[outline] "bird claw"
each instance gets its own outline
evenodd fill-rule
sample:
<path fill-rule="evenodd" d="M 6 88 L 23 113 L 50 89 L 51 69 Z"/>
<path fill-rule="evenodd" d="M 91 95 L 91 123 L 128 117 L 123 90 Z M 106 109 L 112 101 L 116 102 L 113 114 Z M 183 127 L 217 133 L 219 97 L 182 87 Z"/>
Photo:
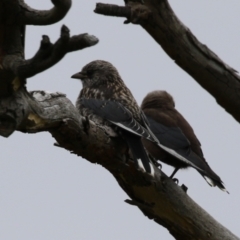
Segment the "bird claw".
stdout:
<path fill-rule="evenodd" d="M 177 178 L 172 178 L 172 179 L 178 186 L 179 180 Z"/>

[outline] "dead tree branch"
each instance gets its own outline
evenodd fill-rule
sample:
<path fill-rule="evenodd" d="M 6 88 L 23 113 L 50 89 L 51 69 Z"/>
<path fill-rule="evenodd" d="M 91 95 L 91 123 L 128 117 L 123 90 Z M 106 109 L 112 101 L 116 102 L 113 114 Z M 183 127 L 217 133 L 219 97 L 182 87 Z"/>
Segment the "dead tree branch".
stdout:
<path fill-rule="evenodd" d="M 126 8 L 114 5 L 97 3 L 95 11 L 97 13 L 110 16 L 125 17 L 127 18 L 127 22 L 138 23 L 149 33 L 164 50 L 176 63 L 179 66 L 195 79 L 200 85 L 212 95 L 221 106 L 239 122 L 240 122 L 240 99 L 239 95 L 240 83 L 240 78 L 236 71 L 223 62 L 221 59 L 206 46 L 199 42 L 189 29 L 179 20 L 171 8 L 167 0 L 144 0 L 144 4 L 136 2 L 128 1 Z"/>
<path fill-rule="evenodd" d="M 159 169 L 155 168 L 156 173 L 155 178 L 136 169 L 133 161 L 129 155 L 127 146 L 120 137 L 114 137 L 109 136 L 108 131 L 101 126 L 97 126 L 94 122 L 90 121 L 79 115 L 76 109 L 68 99 L 62 94 L 47 93 L 43 91 L 36 91 L 22 96 L 25 103 L 31 103 L 24 109 L 28 109 L 25 119 L 19 129 L 20 131 L 32 133 L 36 133 L 40 131 L 49 131 L 57 142 L 56 146 L 62 147 L 77 155 L 81 156 L 91 162 L 100 164 L 109 171 L 111 172 L 122 188 L 132 200 L 126 200 L 127 203 L 137 206 L 144 214 L 144 215 L 167 228 L 176 239 L 210 239 L 214 240 L 225 239 L 239 239 L 215 220 L 192 200 L 183 189 L 177 185 L 162 172 Z"/>
<path fill-rule="evenodd" d="M 31 10 L 27 8 L 23 0 L 16 1 L 12 0 L 1 0 L 0 3 L 1 14 L 0 25 L 0 32 L 2 33 L 0 37 L 0 76 L 2 80 L 0 84 L 0 96 L 8 95 L 15 91 L 25 83 L 25 78 L 33 76 L 36 74 L 49 68 L 62 59 L 67 52 L 75 51 L 92 46 L 98 43 L 98 39 L 94 36 L 83 34 L 71 37 L 69 35 L 69 30 L 66 26 L 62 26 L 60 38 L 53 45 L 50 41 L 48 36 L 43 36 L 39 50 L 32 59 L 26 60 L 24 58 L 24 50 L 25 18 L 25 13 L 30 14 Z M 56 13 L 57 17 L 53 17 L 55 21 L 60 20 L 67 12 L 71 5 L 71 0 L 54 0 L 53 2 L 55 5 L 54 9 L 51 14 Z M 38 11 L 31 15 L 31 19 L 40 17 L 44 19 L 44 14 L 38 14 Z M 46 20 L 45 24 L 49 24 L 49 19 L 53 19 L 46 16 Z M 14 90 L 11 86 L 14 85 Z M 13 82 L 19 82 L 16 84 Z"/>
<path fill-rule="evenodd" d="M 44 35 L 40 45 L 39 49 L 33 58 L 27 60 L 21 59 L 23 58 L 16 59 L 16 56 L 9 55 L 5 57 L 3 63 L 3 67 L 13 72 L 17 76 L 21 78 L 29 78 L 51 67 L 61 60 L 65 55 L 66 53 L 78 50 L 95 45 L 99 40 L 95 37 L 87 34 L 83 34 L 70 38 L 69 33 L 69 29 L 64 25 L 61 30 L 61 36 L 53 45 L 50 40 L 48 36 Z"/>
<path fill-rule="evenodd" d="M 72 2 L 71 0 L 51 0 L 54 5 L 53 9 L 42 11 L 30 8 L 23 0 L 20 0 L 20 5 L 22 9 L 22 14 L 21 19 L 23 24 L 28 25 L 48 25 L 53 24 L 59 21 L 64 18 L 64 17 L 70 9 Z"/>

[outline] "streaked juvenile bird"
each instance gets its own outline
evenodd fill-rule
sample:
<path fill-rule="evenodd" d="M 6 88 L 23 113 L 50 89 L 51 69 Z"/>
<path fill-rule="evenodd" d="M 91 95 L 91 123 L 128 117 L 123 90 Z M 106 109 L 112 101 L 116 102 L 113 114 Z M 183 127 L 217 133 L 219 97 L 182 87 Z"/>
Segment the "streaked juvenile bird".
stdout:
<path fill-rule="evenodd" d="M 101 124 L 113 127 L 126 141 L 135 161 L 137 166 L 143 170 L 153 175 L 154 175 L 154 169 L 146 151 L 143 146 L 141 141 L 141 137 L 151 137 L 147 129 L 145 129 L 145 120 L 141 110 L 130 91 L 126 86 L 120 76 L 116 68 L 111 63 L 101 60 L 97 60 L 89 63 L 83 67 L 81 71 L 73 75 L 72 78 L 81 79 L 83 87 L 76 102 L 76 106 L 82 115 L 87 117 Z"/>
<path fill-rule="evenodd" d="M 165 163 L 174 167 L 175 169 L 170 177 L 172 178 L 179 169 L 183 168 L 187 168 L 190 166 L 196 169 L 204 178 L 210 186 L 217 186 L 222 190 L 227 192 L 220 177 L 212 170 L 206 161 L 202 152 L 201 145 L 189 123 L 186 120 L 175 108 L 175 104 L 172 96 L 165 91 L 152 91 L 143 100 L 141 107 L 149 123 L 151 130 L 161 144 L 176 151 L 182 158 L 177 157 L 167 152 L 152 142 L 145 139 L 142 140 L 146 148 L 153 157 Z"/>

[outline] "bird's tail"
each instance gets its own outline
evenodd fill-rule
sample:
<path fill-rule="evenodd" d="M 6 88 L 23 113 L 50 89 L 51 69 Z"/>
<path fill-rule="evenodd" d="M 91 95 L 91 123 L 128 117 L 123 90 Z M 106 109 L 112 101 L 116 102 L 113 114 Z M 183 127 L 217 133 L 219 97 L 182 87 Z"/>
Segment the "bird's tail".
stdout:
<path fill-rule="evenodd" d="M 153 165 L 151 161 L 148 156 L 139 136 L 137 136 L 129 132 L 122 130 L 121 132 L 130 149 L 132 153 L 137 166 L 144 171 L 154 176 L 154 170 Z"/>
<path fill-rule="evenodd" d="M 203 177 L 206 181 L 211 187 L 215 187 L 216 186 L 223 191 L 228 193 L 229 195 L 229 193 L 225 187 L 222 181 L 218 175 L 216 174 L 211 170 L 212 173 L 210 177 L 210 174 L 206 174 L 200 171 L 198 171 Z"/>

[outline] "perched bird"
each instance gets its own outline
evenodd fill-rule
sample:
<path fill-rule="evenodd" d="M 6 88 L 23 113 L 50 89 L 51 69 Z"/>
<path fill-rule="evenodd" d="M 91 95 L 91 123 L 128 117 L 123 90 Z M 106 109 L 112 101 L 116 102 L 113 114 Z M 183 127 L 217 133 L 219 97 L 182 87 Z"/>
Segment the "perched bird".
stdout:
<path fill-rule="evenodd" d="M 176 151 L 176 152 L 184 158 L 179 158 L 170 154 L 152 142 L 145 139 L 142 140 L 146 148 L 153 157 L 165 163 L 174 167 L 175 169 L 170 177 L 172 178 L 179 169 L 183 168 L 187 168 L 190 166 L 194 168 L 203 176 L 210 186 L 217 186 L 222 190 L 227 192 L 220 177 L 212 170 L 206 161 L 202 152 L 201 145 L 189 123 L 185 119 L 175 108 L 175 104 L 172 96 L 165 91 L 152 91 L 142 101 L 141 107 L 150 125 L 150 129 L 157 138 L 161 144 Z"/>
<path fill-rule="evenodd" d="M 81 71 L 73 75 L 72 78 L 81 79 L 83 87 L 76 102 L 76 106 L 77 108 L 83 116 L 87 116 L 89 119 L 93 119 L 99 123 L 114 127 L 117 132 L 120 133 L 127 143 L 131 151 L 137 166 L 143 170 L 153 175 L 154 173 L 154 169 L 148 155 L 141 142 L 141 137 L 146 137 L 151 138 L 149 132 L 145 127 L 146 123 L 142 112 L 129 89 L 126 87 L 117 70 L 111 63 L 101 60 L 97 60 L 89 63 L 83 67 Z"/>

